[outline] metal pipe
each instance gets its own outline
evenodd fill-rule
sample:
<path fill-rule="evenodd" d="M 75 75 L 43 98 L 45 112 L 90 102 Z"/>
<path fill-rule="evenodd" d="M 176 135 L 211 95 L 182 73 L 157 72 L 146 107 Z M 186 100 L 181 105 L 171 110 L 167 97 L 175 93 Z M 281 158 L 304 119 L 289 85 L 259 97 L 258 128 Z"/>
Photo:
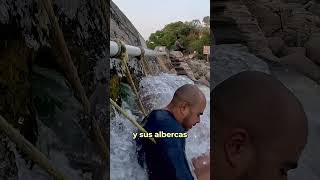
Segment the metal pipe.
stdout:
<path fill-rule="evenodd" d="M 129 56 L 140 56 L 141 54 L 141 49 L 138 47 L 133 46 L 129 45 L 125 45 L 127 52 Z M 120 50 L 120 48 L 116 42 L 112 41 L 110 41 L 110 57 L 115 57 L 113 56 L 117 55 Z M 143 55 L 148 56 L 155 56 L 166 55 L 166 52 L 160 52 L 144 48 L 145 54 Z"/>

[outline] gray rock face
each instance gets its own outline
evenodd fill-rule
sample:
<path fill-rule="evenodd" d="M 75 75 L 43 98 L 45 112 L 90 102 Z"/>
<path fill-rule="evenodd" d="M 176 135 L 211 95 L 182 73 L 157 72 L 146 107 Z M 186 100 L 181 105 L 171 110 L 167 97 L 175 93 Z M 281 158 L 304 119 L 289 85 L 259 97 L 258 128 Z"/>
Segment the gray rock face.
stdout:
<path fill-rule="evenodd" d="M 304 55 L 298 52 L 291 54 L 280 59 L 281 62 L 293 67 L 299 72 L 310 78 L 316 82 L 320 83 L 320 67 L 319 67 Z"/>
<path fill-rule="evenodd" d="M 249 70 L 262 71 L 260 72 L 270 73 L 268 66 L 264 61 L 252 54 L 248 52 L 247 47 L 237 44 L 226 44 L 222 45 L 216 45 L 214 48 L 213 58 L 212 62 L 213 72 L 211 79 L 212 83 L 211 88 L 218 84 L 229 77 L 243 71 Z"/>
<path fill-rule="evenodd" d="M 1 73 L 0 87 L 10 87 L 11 90 L 15 89 L 20 92 L 33 92 L 24 96 L 20 96 L 14 91 L 15 101 L 23 102 L 23 105 L 28 105 L 28 110 L 15 109 L 13 113 L 7 113 L 1 108 L 0 113 L 5 114 L 8 121 L 13 124 L 17 123 L 19 117 L 15 117 L 15 113 L 26 119 L 25 114 L 29 114 L 33 121 L 22 125 L 21 129 L 30 129 L 35 134 L 39 133 L 35 138 L 25 137 L 38 148 L 57 166 L 64 167 L 62 171 L 71 179 L 97 179 L 97 175 L 102 172 L 99 159 L 100 155 L 88 135 L 89 126 L 83 127 L 79 122 L 82 117 L 83 110 L 66 80 L 63 76 L 63 72 L 58 67 L 55 60 L 60 57 L 53 40 L 53 29 L 46 12 L 41 6 L 40 1 L 28 0 L 19 0 L 15 1 L 5 0 L 0 2 L 0 56 L 5 58 L 1 65 L 3 67 L 19 67 L 5 73 Z M 109 30 L 108 17 L 109 3 L 104 0 L 94 0 L 90 1 L 80 0 L 65 1 L 59 0 L 52 0 L 53 8 L 74 64 L 77 69 L 78 75 L 88 97 L 96 90 L 97 86 L 108 78 Z M 10 157 L 4 159 L 5 164 L 1 164 L 1 169 L 5 169 L 7 172 L 0 171 L 0 179 L 7 174 L 13 178 L 28 179 L 49 179 L 50 177 L 44 171 L 40 176 L 35 169 L 40 168 L 35 166 L 29 169 L 27 165 L 19 162 L 20 152 L 15 153 L 15 159 L 11 159 L 12 151 L 16 148 L 10 149 L 0 147 L 0 159 L 4 153 Z M 26 78 L 24 85 L 13 79 L 9 81 L 1 81 L 7 76 Z M 0 107 L 9 107 L 13 104 L 3 104 L 6 97 L 0 96 Z M 35 65 L 43 68 L 45 73 L 37 76 Z M 103 116 L 95 116 L 98 122 L 103 123 L 107 113 Z M 38 101 L 40 106 L 35 106 L 34 101 Z M 21 53 L 24 57 L 14 56 Z M 22 162 L 28 158 L 22 156 Z M 85 177 L 81 172 L 86 170 Z M 97 104 L 91 103 L 94 108 Z M 36 91 L 31 89 L 39 87 Z M 109 111 L 105 107 L 104 112 Z M 64 160 L 60 161 L 62 155 Z M 108 95 L 108 90 L 104 92 Z M 34 75 L 38 78 L 33 79 Z M 36 129 L 29 128 L 36 127 Z"/>
<path fill-rule="evenodd" d="M 250 51 L 256 55 L 272 61 L 277 61 L 278 59 L 272 53 L 268 45 L 267 39 L 265 38 L 264 33 L 260 28 L 257 20 L 254 16 L 249 10 L 246 4 L 244 2 L 246 1 L 220 1 L 213 4 L 213 18 L 212 22 L 214 27 L 214 36 L 216 44 L 240 44 L 247 45 Z"/>
<path fill-rule="evenodd" d="M 145 41 L 137 30 L 129 20 L 121 11 L 114 2 L 110 1 L 110 40 L 114 40 L 118 39 L 123 41 L 127 44 L 134 46 L 140 46 L 145 45 Z"/>
<path fill-rule="evenodd" d="M 246 45 L 250 48 L 248 49 L 257 56 L 266 60 L 279 61 L 279 59 L 273 55 L 279 56 L 283 56 L 284 54 L 279 53 L 275 44 L 271 45 L 273 52 L 269 49 L 268 42 L 265 37 L 283 39 L 285 46 L 294 47 L 303 47 L 312 33 L 320 32 L 320 17 L 317 15 L 319 3 L 315 1 L 303 1 L 284 1 L 272 0 L 268 1 L 264 0 L 259 0 L 253 1 L 245 0 L 243 1 L 218 1 L 212 5 L 214 14 L 212 21 L 214 28 L 214 36 L 216 44 L 232 44 L 236 43 Z"/>
<path fill-rule="evenodd" d="M 16 180 L 16 175 L 17 167 L 15 163 L 15 156 L 13 152 L 12 152 L 10 148 L 10 144 L 12 144 L 9 140 L 1 135 L 0 136 L 0 175 L 0 179 L 6 179 L 11 178 L 14 180 Z"/>
<path fill-rule="evenodd" d="M 146 48 L 146 43 L 141 35 L 126 16 L 117 6 L 114 2 L 110 1 L 110 40 L 120 40 L 129 45 Z M 136 75 L 138 79 L 143 75 L 143 69 L 140 62 L 137 58 L 133 57 L 129 59 L 129 67 L 132 74 Z M 125 73 L 121 67 L 121 60 L 113 57 L 110 61 L 110 69 L 113 74 L 113 72 L 124 77 Z M 157 64 L 157 59 L 154 57 L 145 57 L 152 69 L 154 73 L 159 72 L 159 67 Z"/>
<path fill-rule="evenodd" d="M 308 12 L 309 11 L 318 16 L 320 16 L 320 4 L 317 4 L 315 3 L 309 6 L 311 7 L 308 8 Z"/>
<path fill-rule="evenodd" d="M 262 0 L 258 0 L 254 3 L 248 3 L 250 2 L 246 3 L 251 13 L 257 17 L 260 26 L 266 37 L 273 37 L 277 36 L 283 39 L 288 46 L 303 46 L 308 39 L 312 32 L 319 32 L 319 17 L 311 12 L 307 10 L 309 7 L 301 3 L 287 2 L 274 0 L 268 1 Z"/>
<path fill-rule="evenodd" d="M 208 81 L 210 81 L 210 66 L 208 66 L 205 64 L 205 60 L 204 60 L 191 59 L 186 61 L 193 72 L 195 76 L 196 79 L 201 79 L 199 78 L 203 77 Z"/>
<path fill-rule="evenodd" d="M 320 65 L 320 34 L 315 34 L 313 35 L 312 35 L 308 41 L 305 46 L 306 47 L 306 51 L 307 57 L 309 57 L 311 60 Z"/>

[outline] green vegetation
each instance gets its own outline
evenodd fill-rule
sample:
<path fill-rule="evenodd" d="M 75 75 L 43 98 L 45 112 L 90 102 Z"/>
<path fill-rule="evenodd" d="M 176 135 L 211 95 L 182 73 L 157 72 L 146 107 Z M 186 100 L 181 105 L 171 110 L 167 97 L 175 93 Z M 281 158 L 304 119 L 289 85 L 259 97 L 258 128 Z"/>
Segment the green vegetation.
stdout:
<path fill-rule="evenodd" d="M 199 58 L 203 58 L 205 56 L 202 54 L 203 46 L 209 45 L 210 35 L 210 26 L 209 28 L 210 16 L 205 16 L 202 21 L 204 25 L 201 24 L 200 20 L 193 20 L 189 22 L 175 22 L 168 24 L 161 30 L 156 31 L 156 32 L 151 34 L 147 43 L 148 48 L 154 49 L 157 46 L 165 46 L 169 49 L 174 49 L 174 44 L 178 35 L 180 37 L 180 41 L 185 48 L 187 48 L 187 52 L 191 53 L 194 51 L 198 52 Z"/>

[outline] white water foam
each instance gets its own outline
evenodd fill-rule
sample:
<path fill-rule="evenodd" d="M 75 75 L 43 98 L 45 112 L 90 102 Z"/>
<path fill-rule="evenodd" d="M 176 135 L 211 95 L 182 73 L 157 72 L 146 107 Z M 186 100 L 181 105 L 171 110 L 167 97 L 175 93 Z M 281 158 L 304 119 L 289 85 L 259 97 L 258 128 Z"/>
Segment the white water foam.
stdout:
<path fill-rule="evenodd" d="M 137 163 L 136 145 L 132 137 L 132 132 L 136 132 L 137 128 L 132 125 L 124 116 L 116 112 L 115 117 L 111 119 L 110 130 L 110 175 L 112 180 L 122 180 L 126 179 L 139 180 L 143 180 L 148 179 L 146 171 Z M 191 80 L 185 77 L 166 74 L 161 74 L 158 76 L 149 76 L 142 79 L 140 83 L 140 94 L 142 102 L 148 111 L 166 106 L 171 100 L 176 89 L 185 84 L 194 84 Z M 188 132 L 188 137 L 186 143 L 186 154 L 189 161 L 193 158 L 209 151 L 210 145 L 210 141 L 209 137 L 210 133 L 210 91 L 208 87 L 202 86 L 198 86 L 205 94 L 207 101 L 207 105 L 200 122 Z M 123 107 L 133 116 L 128 106 L 124 102 Z"/>

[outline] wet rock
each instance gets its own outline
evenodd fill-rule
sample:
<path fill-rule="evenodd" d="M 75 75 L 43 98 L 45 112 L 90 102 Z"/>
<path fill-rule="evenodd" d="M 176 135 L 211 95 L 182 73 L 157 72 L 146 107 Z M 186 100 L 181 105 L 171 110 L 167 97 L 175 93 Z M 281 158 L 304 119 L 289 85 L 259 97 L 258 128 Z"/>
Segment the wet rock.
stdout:
<path fill-rule="evenodd" d="M 61 58 L 56 41 L 54 41 L 54 34 L 51 23 L 46 12 L 39 1 L 30 0 L 22 1 L 5 0 L 0 2 L 0 45 L 1 67 L 8 70 L 0 70 L 0 89 L 10 93 L 0 97 L 0 113 L 5 115 L 12 124 L 23 122 L 23 127 L 15 126 L 24 136 L 47 156 L 52 163 L 71 179 L 84 179 L 81 174 L 84 170 L 92 180 L 99 172 L 108 172 L 105 170 L 101 171 L 100 155 L 92 141 L 88 136 L 89 126 L 81 126 L 80 120 L 90 123 L 83 114 L 83 109 L 76 96 L 74 90 L 70 88 L 70 84 L 62 74 L 66 74 L 56 63 L 57 58 Z M 67 1 L 56 0 L 52 1 L 53 8 L 77 72 L 86 94 L 89 97 L 96 90 L 99 83 L 107 78 L 109 74 L 108 68 L 109 64 L 107 57 L 109 49 L 109 25 L 107 20 L 109 8 L 108 3 L 104 0 L 94 0 L 90 1 L 78 0 Z M 11 168 L 0 165 L 2 169 L 8 170 L 17 167 L 16 173 L 22 179 L 51 179 L 44 171 L 41 175 L 34 169 L 30 169 L 28 164 L 19 164 L 19 158 L 24 162 L 28 157 L 22 156 L 18 150 L 14 158 L 8 164 Z M 36 66 L 46 69 L 45 73 L 35 77 Z M 94 112 L 98 122 L 107 117 L 102 113 Z M 15 101 L 11 106 L 2 106 L 2 102 L 9 102 L 10 98 Z M 92 103 L 97 111 L 102 110 L 96 104 Z M 1 107 L 10 108 L 10 112 Z M 3 175 L 0 169 L 0 180 Z M 40 88 L 35 90 L 30 88 Z M 16 150 L 12 147 L 11 151 Z M 105 91 L 107 97 L 108 91 Z"/>
<path fill-rule="evenodd" d="M 12 147 L 12 144 L 7 138 L 2 135 L 0 135 L 0 175 L 0 179 L 10 179 L 17 180 L 17 167 L 15 163 L 15 156 L 11 149 L 10 148 L 10 143 Z"/>
<path fill-rule="evenodd" d="M 101 168 L 98 160 L 100 156 L 97 148 L 91 140 L 89 139 L 85 130 L 81 128 L 79 121 L 84 118 L 81 105 L 73 95 L 73 93 L 66 83 L 62 74 L 54 70 L 34 66 L 33 69 L 32 84 L 33 100 L 35 104 L 35 108 L 38 114 L 38 124 L 42 127 L 39 127 L 40 130 L 38 140 L 40 150 L 52 155 L 51 161 L 56 167 L 63 167 L 62 172 L 70 177 L 70 179 L 79 179 L 80 173 L 75 172 L 78 170 L 85 167 L 93 175 L 97 168 Z M 102 119 L 106 119 L 105 111 L 101 111 L 100 105 L 103 100 L 102 97 L 99 103 L 94 97 L 92 100 L 92 109 L 98 121 Z M 65 157 L 66 161 L 59 158 L 55 159 L 54 156 L 60 156 L 60 155 Z M 71 162 L 71 167 L 63 161 Z M 100 123 L 106 127 L 102 120 Z M 99 89 L 100 93 L 102 90 L 100 87 Z"/>

